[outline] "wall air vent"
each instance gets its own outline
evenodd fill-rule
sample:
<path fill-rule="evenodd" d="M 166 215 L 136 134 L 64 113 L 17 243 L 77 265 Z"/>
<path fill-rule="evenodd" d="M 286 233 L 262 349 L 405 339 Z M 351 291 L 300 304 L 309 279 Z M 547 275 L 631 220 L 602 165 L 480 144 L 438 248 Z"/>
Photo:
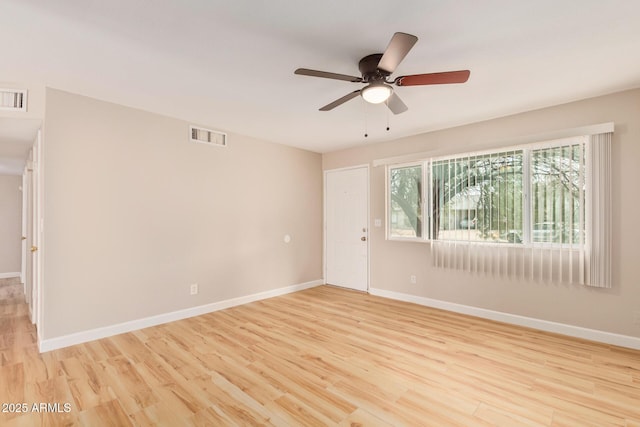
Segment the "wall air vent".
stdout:
<path fill-rule="evenodd" d="M 18 111 L 27 112 L 27 90 L 9 89 L 4 89 L 0 88 L 0 110 L 5 110 Z"/>
<path fill-rule="evenodd" d="M 227 134 L 220 132 L 202 128 L 194 126 L 190 126 L 190 141 L 193 142 L 206 144 L 214 146 L 225 147 L 227 144 Z"/>

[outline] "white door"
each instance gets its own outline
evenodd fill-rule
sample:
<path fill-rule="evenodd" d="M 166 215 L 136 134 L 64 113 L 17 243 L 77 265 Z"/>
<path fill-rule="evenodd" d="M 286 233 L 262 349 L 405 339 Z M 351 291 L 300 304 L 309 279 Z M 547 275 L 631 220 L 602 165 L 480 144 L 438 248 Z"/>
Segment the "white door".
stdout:
<path fill-rule="evenodd" d="M 42 284 L 41 261 L 42 237 L 42 200 L 41 193 L 42 189 L 41 158 L 41 134 L 39 130 L 37 138 L 33 147 L 32 178 L 32 190 L 31 194 L 32 198 L 32 245 L 31 249 L 32 259 L 32 273 L 31 277 L 32 281 L 32 322 L 38 327 L 40 327 Z"/>
<path fill-rule="evenodd" d="M 325 171 L 325 279 L 328 284 L 364 291 L 368 290 L 368 181 L 369 171 L 367 166 L 349 169 L 329 171 Z"/>

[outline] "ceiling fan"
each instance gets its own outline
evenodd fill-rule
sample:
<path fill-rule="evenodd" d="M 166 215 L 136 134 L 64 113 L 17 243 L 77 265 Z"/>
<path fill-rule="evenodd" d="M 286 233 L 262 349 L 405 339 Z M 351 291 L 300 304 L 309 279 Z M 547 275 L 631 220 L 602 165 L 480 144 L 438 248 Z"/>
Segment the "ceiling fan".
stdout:
<path fill-rule="evenodd" d="M 394 91 L 391 85 L 402 86 L 412 86 L 459 83 L 464 83 L 469 79 L 470 71 L 466 70 L 421 74 L 403 76 L 397 77 L 393 80 L 387 80 L 418 40 L 416 36 L 396 31 L 384 53 L 373 54 L 366 56 L 359 61 L 359 69 L 362 75 L 361 77 L 302 68 L 295 70 L 295 74 L 368 84 L 362 89 L 356 90 L 320 108 L 319 111 L 328 111 L 360 95 L 368 102 L 375 104 L 385 102 L 389 109 L 396 115 L 405 112 L 408 108 Z"/>

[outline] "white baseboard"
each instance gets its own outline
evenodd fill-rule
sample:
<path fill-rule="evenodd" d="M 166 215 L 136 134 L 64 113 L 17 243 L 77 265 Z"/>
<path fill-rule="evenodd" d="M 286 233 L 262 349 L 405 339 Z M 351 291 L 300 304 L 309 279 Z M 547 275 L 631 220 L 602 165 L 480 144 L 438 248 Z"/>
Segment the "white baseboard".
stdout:
<path fill-rule="evenodd" d="M 313 281 L 284 287 L 249 295 L 203 305 L 144 318 L 108 326 L 39 341 L 39 352 L 45 352 L 116 335 L 157 325 L 175 321 L 257 301 L 295 292 L 324 284 L 324 280 L 315 280 Z"/>
<path fill-rule="evenodd" d="M 640 350 L 640 338 L 570 325 L 496 311 L 423 297 L 380 289 L 370 288 L 369 294 L 412 303 L 478 317 L 536 329 L 599 342 L 624 347 Z"/>
<path fill-rule="evenodd" d="M 19 272 L 8 272 L 6 273 L 0 273 L 0 279 L 7 278 L 21 277 L 21 273 Z"/>

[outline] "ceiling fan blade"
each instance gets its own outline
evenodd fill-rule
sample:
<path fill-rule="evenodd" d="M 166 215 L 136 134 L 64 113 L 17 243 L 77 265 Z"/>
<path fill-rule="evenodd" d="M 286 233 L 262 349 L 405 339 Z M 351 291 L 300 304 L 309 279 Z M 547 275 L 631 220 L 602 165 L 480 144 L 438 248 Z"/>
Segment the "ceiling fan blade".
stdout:
<path fill-rule="evenodd" d="M 393 73 L 397 67 L 419 39 L 415 36 L 397 31 L 392 38 L 383 55 L 378 65 L 378 68 L 389 73 Z"/>
<path fill-rule="evenodd" d="M 295 70 L 294 74 L 301 75 L 317 77 L 339 80 L 354 82 L 362 82 L 362 78 L 360 77 L 353 76 L 341 74 L 322 71 L 300 68 Z"/>
<path fill-rule="evenodd" d="M 398 86 L 433 85 L 438 84 L 442 84 L 463 83 L 467 81 L 470 75 L 470 70 L 461 70 L 459 71 L 443 72 L 402 76 L 395 79 L 394 83 Z"/>
<path fill-rule="evenodd" d="M 340 105 L 354 98 L 360 94 L 361 90 L 356 90 L 330 103 L 319 109 L 321 111 L 327 111 L 331 110 Z"/>
<path fill-rule="evenodd" d="M 400 114 L 408 110 L 408 108 L 400 98 L 394 91 L 386 102 L 388 108 L 395 114 Z"/>

